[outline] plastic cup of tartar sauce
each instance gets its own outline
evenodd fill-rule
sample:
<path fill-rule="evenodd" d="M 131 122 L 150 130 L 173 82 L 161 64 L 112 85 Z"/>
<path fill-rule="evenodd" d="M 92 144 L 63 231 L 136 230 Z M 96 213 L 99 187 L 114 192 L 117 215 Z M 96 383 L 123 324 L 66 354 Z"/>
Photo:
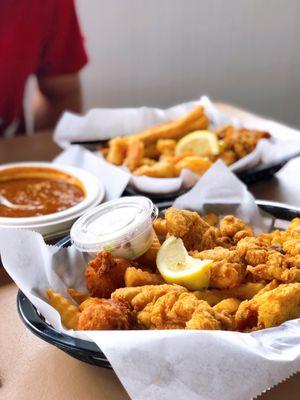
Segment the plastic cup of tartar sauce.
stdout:
<path fill-rule="evenodd" d="M 76 248 L 82 252 L 94 257 L 96 253 L 104 250 L 109 251 L 115 258 L 136 259 L 148 250 L 151 245 L 153 237 L 152 223 L 156 218 L 158 214 L 158 210 L 151 200 L 145 197 L 139 196 L 130 196 L 107 202 L 96 207 L 86 213 L 77 220 L 73 225 L 70 233 L 72 241 Z"/>

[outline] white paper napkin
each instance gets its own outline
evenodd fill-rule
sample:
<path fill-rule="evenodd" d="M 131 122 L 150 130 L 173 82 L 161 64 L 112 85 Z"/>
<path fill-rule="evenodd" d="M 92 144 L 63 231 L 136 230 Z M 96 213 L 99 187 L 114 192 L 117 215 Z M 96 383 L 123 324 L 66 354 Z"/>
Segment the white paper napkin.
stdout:
<path fill-rule="evenodd" d="M 265 232 L 269 230 L 270 226 L 270 221 L 263 217 L 256 204 L 254 198 L 247 188 L 226 166 L 220 159 L 198 180 L 196 185 L 189 191 L 175 200 L 173 206 L 180 209 L 189 209 L 205 213 L 212 212 L 216 212 L 220 215 L 232 213 L 243 220 L 248 224 L 256 227 L 256 233 Z"/>
<path fill-rule="evenodd" d="M 120 197 L 130 180 L 131 176 L 129 173 L 105 161 L 102 157 L 87 150 L 80 146 L 73 145 L 56 157 L 53 161 L 54 163 L 69 165 L 85 169 L 99 178 L 104 185 L 105 189 L 105 200 L 111 200 Z"/>
<path fill-rule="evenodd" d="M 219 331 L 106 331 L 82 332 L 67 331 L 62 327 L 59 315 L 46 301 L 45 291 L 49 286 L 67 296 L 67 287 L 74 287 L 79 290 L 85 289 L 84 274 L 86 264 L 83 255 L 73 247 L 62 249 L 46 245 L 40 235 L 32 231 L 12 230 L 0 230 L 0 253 L 4 267 L 25 294 L 56 330 L 78 337 L 93 340 L 101 349 L 107 357 L 125 388 L 133 400 L 171 400 L 175 399 L 210 400 L 248 400 L 300 370 L 300 319 L 287 322 L 279 327 L 248 334 Z M 257 229 L 262 229 L 267 221 L 259 217 L 253 198 L 246 189 L 220 161 L 206 174 L 192 191 L 178 199 L 174 206 L 190 206 L 194 209 L 207 209 L 215 198 L 223 210 L 236 211 L 249 221 L 254 221 Z M 217 182 L 212 192 L 212 181 Z"/>
<path fill-rule="evenodd" d="M 154 108 L 145 107 L 135 108 L 107 109 L 91 109 L 85 116 L 81 116 L 68 112 L 64 113 L 57 125 L 54 132 L 54 140 L 63 148 L 69 147 L 70 142 L 85 141 L 104 140 L 119 136 L 124 136 L 133 134 L 158 124 L 167 122 L 181 117 L 191 111 L 197 106 L 202 105 L 205 109 L 205 111 L 211 122 L 212 127 L 228 124 L 232 124 L 236 126 L 240 126 L 239 121 L 235 118 L 215 107 L 208 97 L 203 96 L 198 100 L 192 101 L 174 106 L 165 110 Z"/>

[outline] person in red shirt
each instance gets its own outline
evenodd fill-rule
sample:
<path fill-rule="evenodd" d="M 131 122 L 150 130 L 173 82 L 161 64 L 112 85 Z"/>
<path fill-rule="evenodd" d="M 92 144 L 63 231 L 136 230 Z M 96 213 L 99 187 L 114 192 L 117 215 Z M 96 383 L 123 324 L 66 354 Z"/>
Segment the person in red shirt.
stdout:
<path fill-rule="evenodd" d="M 77 112 L 81 110 L 81 92 L 79 72 L 87 62 L 87 56 L 84 48 L 73 0 L 0 0 L 0 135 L 11 136 L 22 129 L 23 106 L 24 88 L 29 76 L 34 74 L 37 78 L 39 92 L 35 98 L 33 110 L 34 115 L 35 129 L 52 128 L 62 111 L 66 109 Z"/>

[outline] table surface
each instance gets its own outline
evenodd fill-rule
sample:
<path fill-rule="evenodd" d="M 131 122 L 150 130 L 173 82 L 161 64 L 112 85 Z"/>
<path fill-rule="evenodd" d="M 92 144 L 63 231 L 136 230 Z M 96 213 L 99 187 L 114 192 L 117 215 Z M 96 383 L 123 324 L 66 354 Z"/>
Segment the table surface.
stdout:
<path fill-rule="evenodd" d="M 70 399 L 101 400 L 128 400 L 129 397 L 113 371 L 88 365 L 72 358 L 61 351 L 37 338 L 29 331 L 24 326 L 17 315 L 16 302 L 17 289 L 0 265 L 0 398 L 4 400 L 36 400 L 41 399 L 45 400 L 57 398 L 64 400 Z M 52 132 L 41 132 L 31 137 L 19 137 L 7 140 L 0 140 L 0 164 L 18 161 L 49 161 L 62 150 L 52 142 Z M 291 162 L 272 179 L 249 186 L 250 191 L 258 198 L 283 202 L 300 207 L 300 188 L 296 184 L 300 171 L 300 161 L 296 160 Z M 261 400 L 294 400 L 299 399 L 300 387 L 300 373 L 290 378 L 257 398 Z M 234 109 L 235 115 L 239 117 L 240 110 Z"/>

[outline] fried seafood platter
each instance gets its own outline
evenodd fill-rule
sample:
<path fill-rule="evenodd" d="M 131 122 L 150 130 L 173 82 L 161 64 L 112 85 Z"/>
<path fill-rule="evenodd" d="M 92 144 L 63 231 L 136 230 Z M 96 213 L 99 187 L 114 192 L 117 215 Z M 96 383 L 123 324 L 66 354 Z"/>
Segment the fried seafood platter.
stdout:
<path fill-rule="evenodd" d="M 153 224 L 153 241 L 151 247 L 139 259 L 131 260 L 115 258 L 109 252 L 103 251 L 99 253 L 88 264 L 85 275 L 87 289 L 86 293 L 79 292 L 73 288 L 69 288 L 70 300 L 51 289 L 47 290 L 50 304 L 59 312 L 63 324 L 67 329 L 82 330 L 180 329 L 211 330 L 223 330 L 249 332 L 277 326 L 288 320 L 300 318 L 300 218 L 293 219 L 286 230 L 276 230 L 272 232 L 255 235 L 252 227 L 248 226 L 241 220 L 231 215 L 219 219 L 214 213 L 202 217 L 195 212 L 170 208 L 166 212 L 164 218 L 157 219 Z"/>
<path fill-rule="evenodd" d="M 204 107 L 198 106 L 193 110 L 179 119 L 158 125 L 130 136 L 118 137 L 111 139 L 106 147 L 99 149 L 107 161 L 117 166 L 126 166 L 133 175 L 160 178 L 171 178 L 179 176 L 183 169 L 188 169 L 200 176 L 218 159 L 222 159 L 229 166 L 252 152 L 260 139 L 270 137 L 269 133 L 257 130 L 239 129 L 231 125 L 220 128 L 214 131 L 208 131 L 210 122 L 204 111 Z"/>

